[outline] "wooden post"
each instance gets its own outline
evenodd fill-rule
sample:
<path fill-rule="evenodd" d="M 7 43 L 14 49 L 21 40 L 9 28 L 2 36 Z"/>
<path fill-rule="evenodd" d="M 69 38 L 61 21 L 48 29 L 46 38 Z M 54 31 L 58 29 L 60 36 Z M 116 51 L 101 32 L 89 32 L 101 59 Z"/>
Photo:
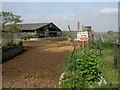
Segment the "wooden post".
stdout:
<path fill-rule="evenodd" d="M 78 32 L 80 32 L 80 22 L 78 21 Z M 78 47 L 81 47 L 81 41 L 77 41 L 78 43 L 77 45 L 78 45 Z M 79 45 L 78 45 L 79 44 Z"/>
<path fill-rule="evenodd" d="M 114 42 L 114 67 L 118 68 L 117 67 L 117 52 L 118 54 L 117 49 L 117 44 L 118 43 Z"/>
<path fill-rule="evenodd" d="M 69 31 L 71 31 L 69 24 L 68 27 Z"/>
<path fill-rule="evenodd" d="M 85 44 L 83 40 L 82 42 L 82 46 L 84 49 L 84 44 Z M 84 26 L 82 24 L 82 30 L 84 33 Z"/>
<path fill-rule="evenodd" d="M 87 26 L 88 36 L 90 38 L 91 26 Z"/>
<path fill-rule="evenodd" d="M 68 24 L 69 36 L 69 37 L 71 40 L 72 42 L 72 38 L 70 34 L 71 30 L 69 25 Z"/>
<path fill-rule="evenodd" d="M 78 20 L 78 32 L 80 32 L 80 24 Z"/>
<path fill-rule="evenodd" d="M 73 38 L 70 34 L 71 30 L 69 24 L 68 26 L 69 32 L 69 36 L 71 39 L 72 44 L 73 42 L 74 48 L 72 52 L 71 57 L 71 59 L 73 55 L 76 49 L 76 48 Z"/>
<path fill-rule="evenodd" d="M 84 25 L 82 25 L 82 31 L 84 31 Z"/>

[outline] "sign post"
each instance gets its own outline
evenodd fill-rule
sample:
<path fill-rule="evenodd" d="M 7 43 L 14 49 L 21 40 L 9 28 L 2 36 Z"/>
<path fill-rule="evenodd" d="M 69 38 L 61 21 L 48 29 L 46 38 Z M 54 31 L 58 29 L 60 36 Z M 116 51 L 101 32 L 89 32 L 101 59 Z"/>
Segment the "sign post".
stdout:
<path fill-rule="evenodd" d="M 88 41 L 89 37 L 88 39 L 88 32 L 86 31 L 82 32 L 77 32 L 77 40 L 80 41 Z"/>
<path fill-rule="evenodd" d="M 83 42 L 88 41 L 89 37 L 88 39 L 88 32 L 86 31 L 82 31 L 84 32 L 77 32 L 77 39 L 78 41 L 82 41 L 82 47 L 86 46 L 85 45 L 85 43 Z"/>

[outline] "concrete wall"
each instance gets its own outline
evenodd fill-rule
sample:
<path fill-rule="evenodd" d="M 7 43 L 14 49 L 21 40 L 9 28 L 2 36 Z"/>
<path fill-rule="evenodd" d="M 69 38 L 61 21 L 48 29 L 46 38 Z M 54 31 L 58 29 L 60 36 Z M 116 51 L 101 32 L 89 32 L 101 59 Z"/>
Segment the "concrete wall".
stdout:
<path fill-rule="evenodd" d="M 22 45 L 17 47 L 16 48 L 3 51 L 2 52 L 2 62 L 6 61 L 13 57 L 17 56 L 19 54 L 23 51 L 23 46 Z"/>

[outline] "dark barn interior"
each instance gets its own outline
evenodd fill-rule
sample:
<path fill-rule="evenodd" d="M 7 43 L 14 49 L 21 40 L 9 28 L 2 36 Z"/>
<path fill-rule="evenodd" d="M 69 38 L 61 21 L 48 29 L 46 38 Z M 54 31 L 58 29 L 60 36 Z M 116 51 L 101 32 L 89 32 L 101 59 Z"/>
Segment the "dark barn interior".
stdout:
<path fill-rule="evenodd" d="M 57 36 L 57 32 L 56 28 L 49 28 L 49 36 L 52 36 L 56 37 Z"/>

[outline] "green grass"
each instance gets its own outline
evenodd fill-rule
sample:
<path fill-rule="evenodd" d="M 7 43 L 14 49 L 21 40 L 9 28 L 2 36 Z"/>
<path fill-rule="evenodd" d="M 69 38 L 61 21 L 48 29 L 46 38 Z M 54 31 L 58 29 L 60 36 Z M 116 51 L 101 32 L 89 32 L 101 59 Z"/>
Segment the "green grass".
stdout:
<path fill-rule="evenodd" d="M 119 75 L 120 75 L 120 45 L 118 45 L 118 63 L 119 63 L 119 67 L 118 68 L 119 70 L 118 72 L 119 72 Z M 119 89 L 120 89 L 120 78 L 119 78 Z M 119 77 L 120 77 L 120 76 Z"/>
<path fill-rule="evenodd" d="M 95 87 L 100 88 L 98 87 L 102 88 L 100 87 L 104 88 L 102 87 L 107 88 L 116 88 L 118 83 L 118 69 L 114 67 L 113 62 L 114 64 L 114 55 L 113 51 L 114 53 L 113 49 L 107 48 L 108 49 L 104 49 L 102 52 L 102 54 L 99 61 L 99 67 L 100 71 L 102 71 L 101 75 L 105 80 L 107 83 L 107 85 L 97 86 L 95 84 Z"/>

